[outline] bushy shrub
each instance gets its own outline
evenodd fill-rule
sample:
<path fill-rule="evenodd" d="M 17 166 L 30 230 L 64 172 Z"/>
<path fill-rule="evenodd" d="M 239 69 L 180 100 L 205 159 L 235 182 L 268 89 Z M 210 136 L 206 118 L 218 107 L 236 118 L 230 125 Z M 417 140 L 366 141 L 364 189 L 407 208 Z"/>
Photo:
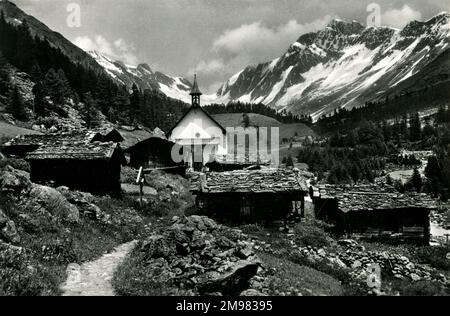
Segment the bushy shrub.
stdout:
<path fill-rule="evenodd" d="M 421 247 L 416 249 L 415 254 L 417 259 L 420 263 L 429 264 L 436 269 L 440 269 L 450 271 L 450 260 L 447 259 L 447 254 L 450 253 L 450 247 L 433 247 L 430 246 L 426 247 Z"/>
<path fill-rule="evenodd" d="M 367 295 L 367 286 L 362 282 L 356 280 L 349 274 L 349 270 L 333 265 L 326 261 L 319 261 L 313 262 L 309 260 L 298 252 L 293 252 L 288 254 L 288 259 L 293 262 L 301 265 L 310 267 L 311 268 L 324 273 L 340 281 L 344 287 L 344 291 L 343 295 L 348 296 L 363 296 Z"/>
<path fill-rule="evenodd" d="M 319 224 L 314 222 L 315 223 L 301 223 L 295 226 L 295 238 L 298 245 L 305 246 L 310 246 L 316 248 L 322 248 L 330 246 L 330 237 L 325 231 L 323 227 L 319 227 Z"/>
<path fill-rule="evenodd" d="M 43 266 L 34 258 L 32 253 L 22 248 L 18 248 L 10 246 L 4 244 L 0 244 L 0 296 L 8 295 L 9 296 L 34 296 L 59 294 L 58 288 L 61 277 L 64 273 L 64 270 L 54 266 Z"/>
<path fill-rule="evenodd" d="M 405 284 L 399 288 L 400 293 L 404 296 L 438 296 L 449 295 L 444 288 L 440 283 L 431 281 L 419 281 L 414 283 L 409 282 Z"/>
<path fill-rule="evenodd" d="M 134 184 L 136 184 L 136 180 L 138 172 L 138 170 L 126 166 L 121 168 L 121 183 Z"/>

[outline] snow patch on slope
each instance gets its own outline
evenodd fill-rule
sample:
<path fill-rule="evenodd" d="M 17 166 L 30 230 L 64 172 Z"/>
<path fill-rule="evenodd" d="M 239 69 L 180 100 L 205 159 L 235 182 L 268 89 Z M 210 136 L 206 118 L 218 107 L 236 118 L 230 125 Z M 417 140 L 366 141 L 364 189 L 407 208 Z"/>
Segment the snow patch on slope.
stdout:
<path fill-rule="evenodd" d="M 273 86 L 273 88 L 269 95 L 265 98 L 263 102 L 268 104 L 269 103 L 273 101 L 275 97 L 279 94 L 285 83 L 288 76 L 292 70 L 294 66 L 291 66 L 285 70 L 282 74 L 281 76 L 281 80 Z"/>

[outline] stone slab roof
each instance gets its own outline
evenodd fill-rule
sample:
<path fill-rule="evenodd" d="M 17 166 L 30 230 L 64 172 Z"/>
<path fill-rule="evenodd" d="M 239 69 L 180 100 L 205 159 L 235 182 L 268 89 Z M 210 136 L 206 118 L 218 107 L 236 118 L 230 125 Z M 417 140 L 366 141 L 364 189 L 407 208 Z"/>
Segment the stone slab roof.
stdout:
<path fill-rule="evenodd" d="M 432 209 L 436 208 L 435 201 L 426 194 L 410 193 L 399 193 L 394 187 L 385 185 L 323 185 L 318 187 L 319 192 L 318 196 L 322 199 L 336 199 L 340 210 L 346 213 L 353 211 L 366 211 L 392 209 L 417 208 L 423 208 Z"/>
<path fill-rule="evenodd" d="M 27 160 L 46 160 L 65 159 L 88 160 L 92 160 L 107 159 L 111 158 L 115 150 L 119 148 L 119 144 L 112 142 L 103 143 L 99 142 L 88 142 L 72 139 L 72 141 L 68 142 L 57 140 L 53 142 L 42 145 L 36 150 L 29 153 L 25 158 Z"/>
<path fill-rule="evenodd" d="M 284 193 L 307 192 L 308 189 L 305 175 L 300 170 L 277 169 L 263 169 L 261 170 L 242 170 L 226 172 L 220 172 L 198 173 L 193 175 L 191 179 L 191 191 L 195 193 Z"/>
<path fill-rule="evenodd" d="M 259 156 L 253 153 L 248 153 L 250 154 L 246 157 L 241 155 L 237 155 L 231 154 L 230 153 L 226 155 L 215 155 L 214 157 L 214 161 L 220 164 L 222 164 L 227 165 L 225 164 L 241 165 L 256 164 L 259 159 L 259 164 L 262 165 L 270 165 L 271 161 L 270 157 L 265 157 L 267 156 L 261 155 Z"/>
<path fill-rule="evenodd" d="M 21 146 L 44 146 L 49 145 L 55 143 L 70 143 L 76 141 L 90 142 L 90 140 L 94 137 L 96 133 L 90 132 L 80 132 L 78 133 L 69 133 L 47 134 L 36 134 L 20 135 L 14 138 L 3 145 L 4 147 Z"/>

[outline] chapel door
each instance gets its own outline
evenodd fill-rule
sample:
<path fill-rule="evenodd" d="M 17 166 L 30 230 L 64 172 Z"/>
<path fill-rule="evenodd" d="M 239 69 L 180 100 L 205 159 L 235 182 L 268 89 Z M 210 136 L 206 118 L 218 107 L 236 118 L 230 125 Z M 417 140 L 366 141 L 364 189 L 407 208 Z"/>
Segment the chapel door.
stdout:
<path fill-rule="evenodd" d="M 202 171 L 203 165 L 203 150 L 204 146 L 202 145 L 194 145 L 193 147 L 192 164 L 194 171 L 198 171 L 198 172 Z"/>

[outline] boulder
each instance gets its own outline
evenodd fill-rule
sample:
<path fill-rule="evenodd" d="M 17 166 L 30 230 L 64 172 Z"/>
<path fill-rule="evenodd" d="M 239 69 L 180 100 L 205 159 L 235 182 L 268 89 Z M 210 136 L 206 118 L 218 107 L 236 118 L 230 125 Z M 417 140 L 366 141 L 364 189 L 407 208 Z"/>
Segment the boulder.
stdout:
<path fill-rule="evenodd" d="M 0 208 L 0 228 L 1 228 L 6 224 L 9 219 Z"/>
<path fill-rule="evenodd" d="M 194 231 L 192 236 L 192 240 L 190 243 L 190 247 L 194 250 L 200 250 L 205 248 L 206 246 L 206 242 L 205 238 L 206 236 L 202 233 L 197 230 L 195 231 Z"/>
<path fill-rule="evenodd" d="M 198 279 L 198 288 L 202 294 L 203 293 L 219 292 L 226 295 L 230 295 L 241 292 L 247 288 L 249 280 L 257 273 L 259 266 L 257 263 L 245 260 L 240 260 L 231 266 L 230 269 L 222 273 L 215 271 L 211 271 L 206 273 L 199 278 Z"/>
<path fill-rule="evenodd" d="M 14 222 L 10 220 L 6 222 L 6 223 L 0 232 L 0 238 L 9 243 L 16 244 L 20 242 L 20 237 L 18 233 Z"/>
<path fill-rule="evenodd" d="M 254 255 L 254 253 L 251 244 L 247 244 L 242 248 L 240 248 L 237 254 L 240 258 L 245 259 L 246 259 Z"/>
<path fill-rule="evenodd" d="M 10 166 L 5 166 L 4 170 L 0 171 L 0 192 L 7 193 L 22 194 L 20 193 L 28 192 L 31 186 L 31 183 L 29 179 L 29 175 L 27 172 L 15 169 Z"/>
<path fill-rule="evenodd" d="M 242 292 L 241 292 L 240 296 L 258 297 L 262 296 L 266 296 L 266 295 L 259 291 L 254 289 L 249 289 Z"/>
<path fill-rule="evenodd" d="M 167 240 L 164 236 L 160 235 L 153 235 L 148 238 L 142 243 L 141 250 L 146 253 L 147 257 L 156 259 L 159 258 L 169 258 L 177 253 L 176 245 L 173 241 Z"/>
<path fill-rule="evenodd" d="M 341 259 L 337 258 L 331 258 L 329 259 L 332 264 L 340 268 L 345 269 L 347 268 L 347 266 Z"/>
<path fill-rule="evenodd" d="M 418 275 L 414 273 L 413 272 L 410 276 L 411 280 L 415 281 L 416 282 L 421 280 L 421 277 Z"/>
<path fill-rule="evenodd" d="M 30 193 L 30 197 L 44 207 L 49 213 L 63 221 L 74 223 L 79 222 L 79 211 L 77 207 L 69 202 L 60 192 L 53 188 L 45 186 L 39 185 L 34 184 Z"/>
<path fill-rule="evenodd" d="M 188 236 L 186 232 L 190 230 L 185 230 L 185 226 L 184 228 L 183 225 L 177 224 L 173 224 L 169 229 L 168 237 L 177 243 L 181 244 L 190 242 L 190 238 Z"/>
<path fill-rule="evenodd" d="M 158 279 L 162 273 L 167 277 L 160 280 L 166 282 L 178 284 L 178 288 L 191 293 L 206 295 L 211 293 L 215 293 L 239 295 L 243 290 L 247 289 L 251 278 L 256 275 L 258 268 L 261 264 L 252 250 L 253 243 L 240 231 L 217 225 L 213 220 L 202 216 L 193 216 L 187 217 L 172 217 L 172 224 L 169 228 L 165 227 L 160 227 L 155 230 L 153 235 L 141 242 L 140 251 L 144 253 L 143 259 L 146 267 L 160 261 L 159 268 L 149 270 L 149 278 Z M 163 264 L 163 259 L 167 264 Z M 157 276 L 152 275 L 157 272 Z"/>
<path fill-rule="evenodd" d="M 352 270 L 353 269 L 356 269 L 361 267 L 362 265 L 361 261 L 357 260 L 351 265 Z"/>
<path fill-rule="evenodd" d="M 82 206 L 90 204 L 94 201 L 94 197 L 92 194 L 84 192 L 78 191 L 73 191 L 69 189 L 70 188 L 63 186 L 59 186 L 56 190 L 62 194 L 69 202 L 76 205 L 77 206 Z"/>
<path fill-rule="evenodd" d="M 49 132 L 51 133 L 55 133 L 59 130 L 58 129 L 57 127 L 53 125 L 53 126 L 50 127 Z"/>

